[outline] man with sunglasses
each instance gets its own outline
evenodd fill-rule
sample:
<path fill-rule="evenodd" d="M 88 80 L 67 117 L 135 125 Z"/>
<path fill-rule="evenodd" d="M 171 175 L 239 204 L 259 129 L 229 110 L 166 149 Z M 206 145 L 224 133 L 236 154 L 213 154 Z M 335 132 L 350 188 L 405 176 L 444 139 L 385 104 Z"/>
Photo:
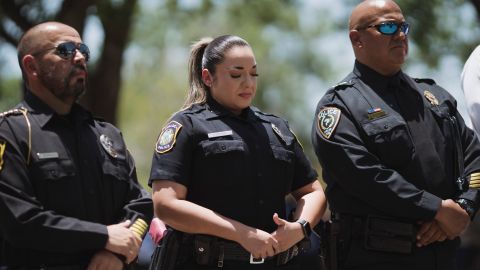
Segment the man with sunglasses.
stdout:
<path fill-rule="evenodd" d="M 86 89 L 88 75 L 87 68 L 90 52 L 75 29 L 57 22 L 46 22 L 33 27 L 21 37 L 18 47 L 18 57 L 24 81 L 25 99 L 12 110 L 0 114 L 0 230 L 2 242 L 1 263 L 8 269 L 120 269 L 134 260 L 138 253 L 143 236 L 152 217 L 153 210 L 150 196 L 138 183 L 133 159 L 127 150 L 120 131 L 112 125 L 96 118 L 75 102 Z"/>
<path fill-rule="evenodd" d="M 408 52 L 408 35 L 410 28 L 397 4 L 389 0 L 368 0 L 360 3 L 352 12 L 349 23 L 349 35 L 356 59 L 354 69 L 343 81 L 328 91 L 318 104 L 312 131 L 312 139 L 317 156 L 322 166 L 324 179 L 327 184 L 326 193 L 332 213 L 332 219 L 329 225 L 327 258 L 330 269 L 386 269 L 433 270 L 454 269 L 454 256 L 459 244 L 459 235 L 468 225 L 479 207 L 480 165 L 480 146 L 472 131 L 468 129 L 457 110 L 454 98 L 430 79 L 412 79 L 401 70 Z"/>

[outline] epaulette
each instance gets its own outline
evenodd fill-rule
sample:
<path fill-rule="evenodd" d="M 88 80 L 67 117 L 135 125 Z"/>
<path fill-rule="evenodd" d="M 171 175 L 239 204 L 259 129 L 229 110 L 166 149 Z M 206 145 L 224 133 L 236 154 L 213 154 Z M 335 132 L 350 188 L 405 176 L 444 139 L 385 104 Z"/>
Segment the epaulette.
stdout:
<path fill-rule="evenodd" d="M 279 118 L 279 117 L 271 113 L 268 113 L 264 112 L 253 106 L 251 107 L 252 111 L 256 114 L 255 115 L 259 116 L 261 115 L 266 116 L 270 116 L 274 117 Z"/>
<path fill-rule="evenodd" d="M 436 83 L 433 79 L 427 78 L 414 78 L 414 81 L 418 83 L 426 83 L 432 85 L 436 84 Z"/>
<path fill-rule="evenodd" d="M 333 87 L 334 90 L 343 90 L 354 85 L 354 84 L 353 80 L 348 80 L 350 81 L 345 81 L 341 82 L 334 86 Z"/>
<path fill-rule="evenodd" d="M 28 110 L 23 107 L 19 107 L 21 108 L 17 108 L 6 111 L 2 113 L 0 113 L 0 117 L 2 121 L 8 116 L 15 115 L 23 115 L 24 118 L 26 122 L 28 131 L 28 151 L 27 160 L 26 162 L 28 166 L 30 163 L 31 158 L 32 140 L 32 130 L 30 121 L 28 117 Z"/>
<path fill-rule="evenodd" d="M 24 113 L 22 109 L 20 109 L 16 108 L 18 109 L 13 109 L 0 113 L 0 117 L 4 117 L 12 115 L 20 115 Z"/>

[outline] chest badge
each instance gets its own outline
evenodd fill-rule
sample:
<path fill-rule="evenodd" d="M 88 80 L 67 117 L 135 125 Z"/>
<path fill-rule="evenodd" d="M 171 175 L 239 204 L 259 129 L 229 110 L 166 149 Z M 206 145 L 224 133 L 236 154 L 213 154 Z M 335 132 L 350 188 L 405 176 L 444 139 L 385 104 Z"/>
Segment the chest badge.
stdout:
<path fill-rule="evenodd" d="M 386 112 L 384 111 L 380 108 L 371 108 L 367 111 L 368 115 L 368 120 L 373 120 L 382 117 L 386 115 Z"/>
<path fill-rule="evenodd" d="M 161 154 L 165 153 L 171 150 L 176 142 L 176 138 L 182 126 L 181 124 L 175 121 L 170 121 L 162 130 L 162 131 L 157 141 L 156 146 L 156 151 Z"/>
<path fill-rule="evenodd" d="M 429 101 L 431 105 L 436 106 L 440 105 L 439 104 L 438 100 L 430 91 L 426 90 L 425 89 L 424 94 L 425 98 Z"/>
<path fill-rule="evenodd" d="M 118 157 L 118 153 L 117 152 L 113 147 L 113 141 L 107 136 L 103 134 L 100 137 L 100 142 L 102 146 L 107 153 L 114 158 L 116 158 Z"/>
<path fill-rule="evenodd" d="M 281 132 L 279 128 L 274 124 L 272 123 L 271 125 L 272 129 L 281 140 L 286 144 L 287 144 L 287 141 L 284 136 Z"/>
<path fill-rule="evenodd" d="M 341 114 L 341 110 L 337 108 L 333 107 L 326 107 L 322 109 L 321 109 L 317 116 L 318 118 L 317 126 L 320 133 L 325 139 L 329 139 L 335 130 L 339 122 Z"/>

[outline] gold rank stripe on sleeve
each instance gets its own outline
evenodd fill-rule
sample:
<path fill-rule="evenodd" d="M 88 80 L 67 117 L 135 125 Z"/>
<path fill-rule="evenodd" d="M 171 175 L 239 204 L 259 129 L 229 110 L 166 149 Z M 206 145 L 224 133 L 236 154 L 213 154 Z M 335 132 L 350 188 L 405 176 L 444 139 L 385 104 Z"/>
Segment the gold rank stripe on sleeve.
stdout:
<path fill-rule="evenodd" d="M 472 173 L 470 176 L 469 188 L 480 188 L 480 172 L 475 172 L 477 173 Z"/>
<path fill-rule="evenodd" d="M 5 151 L 6 146 L 6 142 L 5 141 L 1 141 L 0 144 L 0 171 L 2 170 L 4 162 L 3 156 Z"/>
<path fill-rule="evenodd" d="M 148 228 L 148 224 L 142 219 L 138 218 L 130 227 L 130 230 L 136 235 L 140 238 L 142 239 L 145 234 L 146 233 Z"/>

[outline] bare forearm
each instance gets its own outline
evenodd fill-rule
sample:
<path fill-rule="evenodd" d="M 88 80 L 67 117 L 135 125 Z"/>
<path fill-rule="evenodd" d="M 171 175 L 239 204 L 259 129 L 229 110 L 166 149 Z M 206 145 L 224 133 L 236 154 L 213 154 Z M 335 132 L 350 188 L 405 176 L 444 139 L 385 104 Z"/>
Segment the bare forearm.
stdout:
<path fill-rule="evenodd" d="M 322 189 L 318 183 L 318 188 L 315 184 L 315 190 L 304 195 L 297 199 L 297 209 L 295 212 L 294 219 L 298 219 L 301 218 L 307 220 L 311 225 L 313 227 L 319 222 L 324 213 L 326 209 L 326 198 Z"/>
<path fill-rule="evenodd" d="M 256 230 L 253 228 L 245 225 L 239 222 L 223 216 L 209 209 L 185 200 L 171 200 L 167 205 L 156 205 L 155 209 L 157 216 L 170 226 L 178 230 L 188 233 L 212 235 L 238 242 L 243 235 L 250 231 Z"/>

